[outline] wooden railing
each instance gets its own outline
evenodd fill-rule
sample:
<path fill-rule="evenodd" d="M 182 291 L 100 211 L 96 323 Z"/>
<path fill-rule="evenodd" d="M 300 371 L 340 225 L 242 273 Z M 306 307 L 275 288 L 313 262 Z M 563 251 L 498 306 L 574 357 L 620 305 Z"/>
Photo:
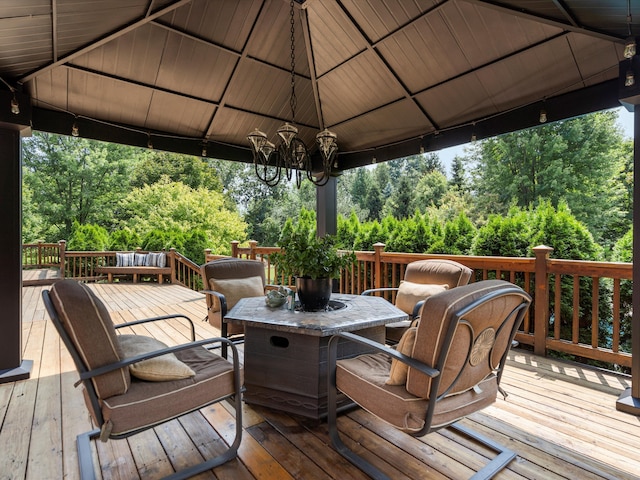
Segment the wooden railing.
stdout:
<path fill-rule="evenodd" d="M 62 273 L 64 267 L 66 248 L 66 242 L 62 240 L 57 243 L 45 243 L 41 242 L 30 244 L 23 244 L 22 253 L 22 261 L 23 269 L 59 268 Z"/>
<path fill-rule="evenodd" d="M 413 261 L 431 258 L 455 260 L 474 270 L 472 281 L 499 278 L 519 285 L 533 297 L 533 302 L 516 337 L 521 343 L 532 346 L 536 354 L 543 355 L 550 351 L 631 368 L 631 353 L 624 350 L 621 340 L 624 335 L 629 335 L 630 322 L 622 322 L 631 315 L 629 302 L 632 278 L 632 263 L 600 262 L 550 259 L 552 248 L 541 246 L 534 249 L 535 257 L 523 258 L 446 255 L 385 252 L 385 244 L 376 244 L 373 251 L 357 251 L 354 266 L 342 272 L 339 284 L 339 292 L 357 294 L 369 288 L 397 287 L 402 279 L 407 265 Z M 28 244 L 23 246 L 23 259 L 25 268 L 59 267 L 62 276 L 90 282 L 104 277 L 95 273 L 96 266 L 115 265 L 116 252 L 108 251 L 102 252 L 66 251 L 65 241 L 54 244 Z M 167 254 L 167 260 L 172 269 L 171 281 L 197 291 L 202 289 L 200 266 L 172 249 Z M 247 247 L 240 247 L 239 242 L 231 242 L 232 257 L 255 259 L 265 262 L 267 283 L 274 284 L 287 283 L 278 275 L 269 258 L 279 247 L 262 247 L 252 240 Z M 206 261 L 222 257 L 205 250 Z M 394 301 L 394 293 L 388 292 L 383 295 L 390 301 Z"/>
<path fill-rule="evenodd" d="M 536 354 L 545 355 L 550 350 L 575 357 L 631 368 L 631 352 L 621 351 L 622 318 L 630 313 L 628 307 L 622 305 L 623 286 L 630 291 L 632 279 L 632 263 L 624 263 L 563 260 L 549 258 L 553 249 L 545 246 L 535 248 L 535 257 L 525 258 L 394 253 L 384 251 L 385 244 L 376 244 L 373 251 L 357 251 L 355 265 L 341 274 L 338 290 L 343 293 L 359 294 L 369 288 L 397 287 L 403 278 L 407 263 L 430 258 L 455 260 L 474 270 L 472 281 L 500 278 L 519 285 L 533 297 L 533 303 L 516 338 L 521 343 L 532 346 Z M 276 247 L 262 247 L 251 241 L 247 247 L 240 247 L 238 242 L 232 242 L 232 257 L 255 259 L 265 262 L 268 283 L 281 283 L 269 260 L 269 255 L 280 249 Z M 383 295 L 390 301 L 394 300 L 395 293 L 388 292 Z M 562 307 L 568 304 L 572 305 L 569 311 L 563 311 Z M 606 335 L 600 335 L 602 326 L 608 330 Z"/>

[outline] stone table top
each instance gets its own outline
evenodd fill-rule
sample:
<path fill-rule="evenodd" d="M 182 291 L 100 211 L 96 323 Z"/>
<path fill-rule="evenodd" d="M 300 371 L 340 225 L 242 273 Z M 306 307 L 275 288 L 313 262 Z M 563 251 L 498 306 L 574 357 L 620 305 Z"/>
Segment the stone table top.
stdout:
<path fill-rule="evenodd" d="M 234 323 L 238 322 L 244 325 L 294 333 L 317 336 L 329 336 L 339 332 L 359 330 L 408 319 L 408 315 L 382 297 L 342 294 L 334 293 L 331 297 L 331 302 L 342 302 L 346 307 L 334 310 L 315 312 L 306 312 L 287 309 L 286 304 L 276 308 L 267 307 L 264 296 L 243 298 L 227 313 L 225 320 Z"/>

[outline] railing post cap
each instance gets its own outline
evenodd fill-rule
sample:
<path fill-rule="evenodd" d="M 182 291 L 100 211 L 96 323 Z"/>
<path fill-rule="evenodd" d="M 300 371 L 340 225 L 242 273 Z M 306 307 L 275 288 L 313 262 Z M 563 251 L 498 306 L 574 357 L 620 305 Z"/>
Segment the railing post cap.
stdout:
<path fill-rule="evenodd" d="M 236 244 L 236 245 L 240 243 L 239 241 L 235 240 L 231 241 L 231 244 Z"/>
<path fill-rule="evenodd" d="M 533 248 L 534 253 L 535 252 L 552 252 L 554 249 L 551 247 L 544 245 L 540 245 Z"/>
<path fill-rule="evenodd" d="M 381 242 L 378 242 L 374 244 L 373 247 L 378 247 L 376 248 L 385 247 L 386 245 L 386 244 Z"/>

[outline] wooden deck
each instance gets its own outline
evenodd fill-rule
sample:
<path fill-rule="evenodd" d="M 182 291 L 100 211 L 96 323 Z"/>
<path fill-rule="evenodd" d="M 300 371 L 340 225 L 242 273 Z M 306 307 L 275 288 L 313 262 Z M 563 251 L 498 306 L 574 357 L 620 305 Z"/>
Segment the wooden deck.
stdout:
<path fill-rule="evenodd" d="M 614 404 L 621 391 L 630 384 L 630 378 L 535 356 L 516 348 L 512 353 L 502 383 L 509 396 L 463 422 L 512 448 L 519 454 L 498 479 L 640 479 L 640 418 L 617 412 Z M 30 380 L 0 385 L 0 479 L 78 479 L 75 436 L 91 427 L 80 391 L 72 386 L 77 379 L 73 364 L 47 317 L 40 297 L 43 286 L 23 287 L 23 330 L 24 358 L 35 361 Z M 326 424 L 306 421 L 276 411 L 244 405 L 244 432 L 239 458 L 198 477 L 226 479 L 358 479 L 367 477 L 333 451 L 329 445 Z M 104 479 L 155 479 L 172 472 L 174 467 L 197 462 L 201 455 L 208 456 L 233 435 L 232 408 L 219 404 L 129 439 L 96 444 Z M 356 410 L 340 418 L 339 429 L 393 478 L 466 479 L 485 462 L 484 450 L 469 440 L 446 430 L 417 439 L 402 434 L 362 411 Z M 108 306 L 115 322 L 181 311 L 195 320 L 199 337 L 215 336 L 217 331 L 201 320 L 206 316 L 203 295 L 175 285 L 135 284 L 95 284 L 91 285 Z M 186 336 L 178 324 L 163 329 L 146 331 L 169 343 L 182 341 Z"/>

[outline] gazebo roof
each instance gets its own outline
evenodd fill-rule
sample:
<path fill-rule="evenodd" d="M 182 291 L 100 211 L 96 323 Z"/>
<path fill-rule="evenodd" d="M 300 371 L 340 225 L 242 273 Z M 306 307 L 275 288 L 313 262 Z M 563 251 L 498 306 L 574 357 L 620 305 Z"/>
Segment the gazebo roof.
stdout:
<path fill-rule="evenodd" d="M 619 65 L 630 26 L 627 0 L 517 0 L 505 1 L 452 0 L 306 0 L 295 5 L 296 123 L 309 146 L 318 130 L 327 127 L 338 135 L 340 170 L 438 148 L 468 142 L 472 134 L 480 138 L 537 125 L 541 108 L 551 121 L 618 106 Z M 251 162 L 246 135 L 255 128 L 271 133 L 291 117 L 289 104 L 291 60 L 289 2 L 278 0 L 4 0 L 0 6 L 0 89 L 16 88 L 18 100 L 32 103 L 32 128 L 69 135 L 75 121 L 82 136 L 145 147 L 150 137 L 156 148 L 199 155 L 205 142 L 209 157 Z M 640 2 L 632 0 L 629 8 L 640 20 Z"/>

